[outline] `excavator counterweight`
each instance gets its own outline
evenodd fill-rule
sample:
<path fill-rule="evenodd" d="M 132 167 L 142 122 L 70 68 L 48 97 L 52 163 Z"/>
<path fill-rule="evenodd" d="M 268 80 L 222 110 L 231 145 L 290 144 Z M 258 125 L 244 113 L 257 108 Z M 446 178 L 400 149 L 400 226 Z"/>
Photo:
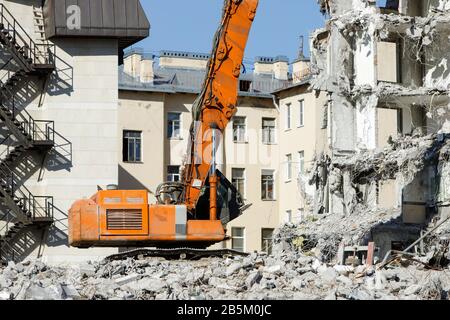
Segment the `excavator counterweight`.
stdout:
<path fill-rule="evenodd" d="M 224 225 L 242 214 L 246 206 L 237 190 L 216 167 L 215 160 L 216 148 L 220 142 L 220 138 L 228 124 L 237 111 L 238 83 L 249 33 L 257 10 L 258 0 L 225 0 L 223 14 L 220 26 L 214 38 L 213 48 L 201 92 L 192 107 L 193 121 L 190 132 L 190 140 L 184 172 L 180 183 L 163 183 L 157 188 L 156 196 L 159 201 L 155 204 L 149 204 L 147 190 L 105 190 L 99 191 L 89 199 L 76 201 L 69 211 L 69 245 L 82 248 L 93 247 L 145 247 L 174 248 L 178 247 L 205 248 L 226 239 Z"/>

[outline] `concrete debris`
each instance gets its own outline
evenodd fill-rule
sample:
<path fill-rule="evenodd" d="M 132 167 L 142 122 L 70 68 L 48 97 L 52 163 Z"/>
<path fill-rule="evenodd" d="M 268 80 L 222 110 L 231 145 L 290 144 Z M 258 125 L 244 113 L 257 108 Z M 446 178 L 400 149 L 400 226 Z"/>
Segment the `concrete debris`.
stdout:
<path fill-rule="evenodd" d="M 290 238 L 294 235 L 295 241 L 289 244 L 279 241 L 275 247 L 282 249 L 292 246 L 297 247 L 314 247 L 317 251 L 316 256 L 323 261 L 328 261 L 336 255 L 338 245 L 343 242 L 356 246 L 371 239 L 377 227 L 390 228 L 394 230 L 406 230 L 411 233 L 420 232 L 413 224 L 425 223 L 425 215 L 422 221 L 408 221 L 403 215 L 403 201 L 427 201 L 417 199 L 425 180 L 424 173 L 437 172 L 435 179 L 439 182 L 434 191 L 438 196 L 427 204 L 430 217 L 447 208 L 449 204 L 449 197 L 446 172 L 450 167 L 448 163 L 450 156 L 450 136 L 446 134 L 432 134 L 425 136 L 418 132 L 409 136 L 391 137 L 388 145 L 383 150 L 362 150 L 352 155 L 336 157 L 332 160 L 327 156 L 322 155 L 316 159 L 310 171 L 310 184 L 316 186 L 316 193 L 324 193 L 327 186 L 330 190 L 334 201 L 334 208 L 325 210 L 324 202 L 318 200 L 324 197 L 316 197 L 316 204 L 305 217 L 306 222 L 298 226 L 288 225 L 283 228 L 278 235 L 279 239 Z M 402 198 L 397 199 L 393 197 L 390 204 L 383 206 L 377 205 L 377 193 L 381 192 L 386 185 L 402 191 Z M 441 255 L 446 251 L 439 245 L 432 248 L 435 252 L 427 261 L 436 256 L 439 251 Z M 431 240 L 437 245 L 436 238 Z"/>
<path fill-rule="evenodd" d="M 0 300 L 13 299 L 44 300 L 113 299 L 128 300 L 132 299 L 167 300 L 186 299 L 195 300 L 238 299 L 359 300 L 450 299 L 450 280 L 448 264 L 439 271 L 432 270 L 420 263 L 405 259 L 389 265 L 385 268 L 364 264 L 352 266 L 320 261 L 320 252 L 308 240 L 298 241 L 298 236 L 305 227 L 313 230 L 317 222 L 309 221 L 298 225 L 288 225 L 276 232 L 274 247 L 282 241 L 286 244 L 284 249 L 275 250 L 272 255 L 254 253 L 246 257 L 206 258 L 197 261 L 175 260 L 168 261 L 158 258 L 140 258 L 109 262 L 103 261 L 88 264 L 96 270 L 94 274 L 87 276 L 85 266 L 46 265 L 40 260 L 33 261 L 26 269 L 16 265 L 10 265 L 0 270 L 0 281 L 8 284 L 0 289 Z M 336 223 L 323 218 L 321 224 Z"/>
<path fill-rule="evenodd" d="M 119 286 L 124 285 L 131 282 L 138 280 L 141 276 L 139 274 L 135 273 L 119 278 L 115 279 L 115 283 L 119 285 Z"/>
<path fill-rule="evenodd" d="M 81 297 L 77 290 L 74 286 L 69 284 L 70 285 L 61 285 L 63 292 L 64 298 L 70 300 L 76 300 L 81 299 Z"/>
<path fill-rule="evenodd" d="M 227 268 L 226 272 L 226 276 L 228 277 L 232 275 L 241 269 L 242 265 L 241 263 L 234 263 L 230 265 Z"/>

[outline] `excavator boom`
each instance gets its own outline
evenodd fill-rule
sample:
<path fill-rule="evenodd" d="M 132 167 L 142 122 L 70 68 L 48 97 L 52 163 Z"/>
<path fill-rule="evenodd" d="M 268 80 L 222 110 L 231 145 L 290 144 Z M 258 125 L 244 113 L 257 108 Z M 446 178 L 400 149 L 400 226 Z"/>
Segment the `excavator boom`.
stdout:
<path fill-rule="evenodd" d="M 185 192 L 183 200 L 191 211 L 195 210 L 201 192 L 206 182 L 214 162 L 214 154 L 221 135 L 236 112 L 238 93 L 238 84 L 242 63 L 250 29 L 255 16 L 259 0 L 233 0 L 225 2 L 222 23 L 214 38 L 213 49 L 208 67 L 208 71 L 201 93 L 193 106 L 193 113 L 194 125 L 191 129 L 191 144 L 188 152 L 190 156 L 183 177 L 185 185 Z M 215 134 L 216 144 L 212 143 Z"/>

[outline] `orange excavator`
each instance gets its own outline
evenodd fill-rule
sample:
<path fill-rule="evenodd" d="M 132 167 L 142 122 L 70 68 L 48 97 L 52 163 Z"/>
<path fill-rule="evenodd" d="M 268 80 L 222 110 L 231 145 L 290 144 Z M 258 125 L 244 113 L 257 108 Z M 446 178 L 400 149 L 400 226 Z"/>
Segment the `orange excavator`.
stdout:
<path fill-rule="evenodd" d="M 180 248 L 185 247 L 202 249 L 226 239 L 224 225 L 240 216 L 248 207 L 237 190 L 216 167 L 216 151 L 225 129 L 237 110 L 238 83 L 249 33 L 257 10 L 258 0 L 225 0 L 221 24 L 214 38 L 213 48 L 202 90 L 192 107 L 193 121 L 190 132 L 190 142 L 181 181 L 177 183 L 163 183 L 156 189 L 157 204 L 148 204 L 148 190 L 100 190 L 89 199 L 76 201 L 69 211 L 69 245 L 80 248 L 97 247 L 139 247 Z"/>

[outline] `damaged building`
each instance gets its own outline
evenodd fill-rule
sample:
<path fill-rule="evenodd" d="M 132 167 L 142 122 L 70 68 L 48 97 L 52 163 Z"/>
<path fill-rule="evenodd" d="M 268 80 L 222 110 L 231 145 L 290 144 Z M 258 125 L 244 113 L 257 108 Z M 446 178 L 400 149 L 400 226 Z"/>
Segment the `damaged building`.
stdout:
<path fill-rule="evenodd" d="M 402 250 L 417 239 L 428 225 L 447 215 L 449 201 L 448 184 L 449 176 L 448 153 L 450 127 L 449 116 L 449 104 L 450 64 L 449 59 L 450 1 L 377 1 L 365 0 L 341 1 L 318 1 L 322 12 L 328 18 L 325 27 L 314 32 L 311 36 L 311 70 L 314 75 L 310 90 L 315 91 L 317 96 L 326 93 L 328 98 L 321 109 L 322 122 L 327 138 L 327 147 L 316 150 L 309 172 L 309 180 L 301 183 L 301 189 L 306 191 L 305 196 L 311 199 L 307 212 L 314 214 L 332 214 L 338 217 L 348 217 L 388 215 L 375 221 L 360 238 L 346 241 L 362 244 L 372 241 L 376 243 L 380 256 L 384 256 L 390 249 Z"/>

